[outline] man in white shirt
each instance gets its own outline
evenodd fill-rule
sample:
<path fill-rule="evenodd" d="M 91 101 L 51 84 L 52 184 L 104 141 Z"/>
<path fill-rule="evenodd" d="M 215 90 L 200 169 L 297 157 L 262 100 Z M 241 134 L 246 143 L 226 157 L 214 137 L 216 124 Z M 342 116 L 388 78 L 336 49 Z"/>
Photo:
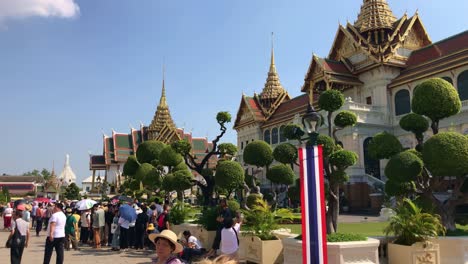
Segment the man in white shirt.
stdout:
<path fill-rule="evenodd" d="M 64 260 L 64 253 L 65 231 L 66 217 L 63 211 L 63 204 L 57 203 L 53 209 L 53 213 L 49 220 L 49 223 L 47 227 L 47 235 L 45 249 L 44 260 L 43 264 L 49 264 L 52 254 L 54 247 L 57 255 L 56 260 L 56 264 L 63 264 Z"/>
<path fill-rule="evenodd" d="M 220 250 L 223 255 L 227 255 L 234 260 L 238 260 L 239 239 L 240 225 L 236 220 L 236 224 L 233 218 L 226 218 L 224 222 L 224 227 L 221 232 L 221 245 Z"/>

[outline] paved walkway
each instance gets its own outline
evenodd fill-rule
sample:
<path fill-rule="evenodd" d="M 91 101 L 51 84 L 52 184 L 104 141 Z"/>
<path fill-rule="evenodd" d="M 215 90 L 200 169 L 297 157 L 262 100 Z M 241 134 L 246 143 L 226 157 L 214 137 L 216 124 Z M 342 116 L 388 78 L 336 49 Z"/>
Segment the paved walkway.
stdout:
<path fill-rule="evenodd" d="M 108 263 L 117 264 L 151 264 L 151 256 L 155 253 L 151 251 L 140 251 L 130 250 L 126 252 L 115 252 L 110 250 L 110 247 L 106 247 L 100 250 L 95 250 L 88 246 L 79 251 L 65 251 L 65 256 L 64 263 L 69 264 L 87 263 L 100 264 Z M 25 249 L 23 254 L 22 263 L 28 264 L 41 263 L 43 262 L 45 242 L 45 232 L 41 232 L 41 236 L 37 237 L 33 234 L 30 239 L 29 247 Z M 10 250 L 4 247 L 6 241 L 8 236 L 8 232 L 2 230 L 0 233 L 0 255 L 5 261 L 4 263 L 9 263 Z M 51 264 L 55 263 L 56 256 L 54 251 L 51 261 Z M 3 227 L 3 221 L 1 221 L 0 226 Z"/>

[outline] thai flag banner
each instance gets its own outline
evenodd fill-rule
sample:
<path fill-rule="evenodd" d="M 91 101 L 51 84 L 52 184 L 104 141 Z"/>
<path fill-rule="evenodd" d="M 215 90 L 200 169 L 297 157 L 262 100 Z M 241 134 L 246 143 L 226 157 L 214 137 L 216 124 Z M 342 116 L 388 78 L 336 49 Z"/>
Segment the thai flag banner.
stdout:
<path fill-rule="evenodd" d="M 326 226 L 326 216 L 324 183 L 322 150 L 322 146 L 301 146 L 299 149 L 300 172 L 302 219 L 302 240 L 303 264 L 328 264 L 327 255 Z"/>

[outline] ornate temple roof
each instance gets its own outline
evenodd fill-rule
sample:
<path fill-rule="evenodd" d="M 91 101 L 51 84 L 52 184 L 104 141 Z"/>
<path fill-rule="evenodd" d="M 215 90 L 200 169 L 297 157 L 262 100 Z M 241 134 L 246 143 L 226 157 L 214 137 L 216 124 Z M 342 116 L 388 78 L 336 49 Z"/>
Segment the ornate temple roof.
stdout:
<path fill-rule="evenodd" d="M 271 61 L 267 79 L 264 87 L 260 95 L 260 99 L 263 101 L 274 101 L 281 95 L 285 93 L 286 93 L 285 89 L 283 88 L 280 82 L 278 74 L 276 70 L 275 62 L 274 57 L 274 50 L 272 46 L 271 55 Z"/>
<path fill-rule="evenodd" d="M 64 186 L 66 186 L 70 183 L 75 183 L 76 181 L 76 176 L 72 169 L 70 165 L 69 156 L 70 155 L 66 154 L 66 159 L 63 171 L 60 174 L 58 178 L 61 180 L 62 180 Z"/>
<path fill-rule="evenodd" d="M 165 89 L 164 77 L 163 76 L 162 87 L 162 92 L 159 105 L 158 106 L 153 119 L 150 125 L 149 126 L 149 132 L 154 132 L 159 133 L 165 125 L 166 126 L 167 126 L 175 129 L 176 127 L 172 118 L 170 114 L 169 107 L 167 103 Z"/>
<path fill-rule="evenodd" d="M 361 33 L 369 31 L 384 29 L 393 29 L 393 23 L 397 20 L 390 8 L 386 0 L 364 0 L 361 10 L 355 23 L 354 22 L 354 26 L 358 28 Z"/>

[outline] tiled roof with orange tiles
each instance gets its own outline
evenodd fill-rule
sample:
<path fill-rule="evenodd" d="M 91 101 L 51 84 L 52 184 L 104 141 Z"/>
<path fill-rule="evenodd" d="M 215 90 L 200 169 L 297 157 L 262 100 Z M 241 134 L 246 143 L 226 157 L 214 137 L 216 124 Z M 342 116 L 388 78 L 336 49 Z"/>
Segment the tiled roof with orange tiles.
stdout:
<path fill-rule="evenodd" d="M 421 49 L 414 51 L 410 56 L 407 62 L 407 67 L 414 67 L 418 65 L 456 52 L 464 49 L 468 48 L 468 30 L 461 33 L 440 41 L 432 44 Z"/>
<path fill-rule="evenodd" d="M 293 116 L 297 113 L 301 113 L 306 111 L 307 109 L 307 105 L 309 101 L 309 96 L 306 94 L 304 94 L 282 103 L 268 121 L 269 122 L 275 121 L 285 117 Z M 298 109 L 294 111 L 291 111 L 295 109 Z M 264 124 L 267 125 L 269 124 Z"/>

